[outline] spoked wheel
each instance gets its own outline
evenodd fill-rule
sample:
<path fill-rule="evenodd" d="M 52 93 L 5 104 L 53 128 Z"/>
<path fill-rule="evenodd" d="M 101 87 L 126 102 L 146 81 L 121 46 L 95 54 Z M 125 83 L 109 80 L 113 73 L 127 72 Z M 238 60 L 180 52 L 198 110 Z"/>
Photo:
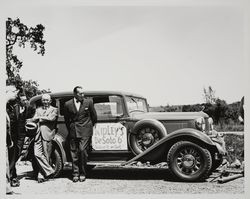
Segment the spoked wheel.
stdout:
<path fill-rule="evenodd" d="M 187 141 L 181 141 L 176 143 L 175 143 L 170 149 L 167 156 L 167 160 L 171 173 L 180 180 L 183 181 L 201 181 L 205 179 L 208 175 L 211 169 L 212 165 L 212 160 L 210 152 L 206 149 L 205 149 L 194 143 Z"/>
<path fill-rule="evenodd" d="M 143 128 L 137 131 L 137 134 L 131 135 L 131 140 L 130 138 L 131 145 L 133 149 L 133 151 L 137 154 L 138 154 L 144 151 L 157 142 L 163 137 L 162 133 L 158 130 L 154 128 L 150 127 L 145 127 L 147 128 Z"/>
<path fill-rule="evenodd" d="M 155 143 L 159 141 L 160 137 L 159 139 L 159 132 L 156 130 L 152 128 L 143 128 L 145 129 L 141 129 L 136 136 L 136 143 L 139 148 L 143 151 L 150 147 L 151 146 Z"/>

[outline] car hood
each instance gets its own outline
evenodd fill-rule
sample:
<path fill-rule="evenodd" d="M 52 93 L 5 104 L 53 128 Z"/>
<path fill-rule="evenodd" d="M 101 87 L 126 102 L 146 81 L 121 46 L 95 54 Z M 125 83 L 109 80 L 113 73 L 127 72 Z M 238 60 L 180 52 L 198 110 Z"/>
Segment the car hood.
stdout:
<path fill-rule="evenodd" d="M 138 112 L 134 112 L 131 116 L 132 118 L 138 120 L 145 119 L 149 119 L 166 120 L 192 120 L 201 117 L 208 117 L 208 115 L 206 113 L 202 112 L 150 112 L 144 113 Z"/>

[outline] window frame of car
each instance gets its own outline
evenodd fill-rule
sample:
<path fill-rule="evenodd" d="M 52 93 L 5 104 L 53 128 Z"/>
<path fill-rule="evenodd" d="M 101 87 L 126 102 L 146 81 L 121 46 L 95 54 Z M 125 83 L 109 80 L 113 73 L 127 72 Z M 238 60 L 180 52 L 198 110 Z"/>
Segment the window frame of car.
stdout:
<path fill-rule="evenodd" d="M 129 114 L 130 116 L 129 109 L 126 98 L 128 97 L 131 98 L 135 98 L 144 100 L 145 102 L 146 107 L 147 111 L 145 112 L 149 112 L 149 106 L 146 98 L 133 95 L 124 95 L 124 103 L 126 107 L 127 112 L 128 116 Z"/>
<path fill-rule="evenodd" d="M 119 97 L 121 101 L 121 104 L 122 114 L 116 116 L 104 118 L 105 117 L 100 118 L 99 116 L 98 121 L 110 121 L 117 120 L 124 117 L 126 114 L 127 116 L 127 111 L 125 105 L 124 107 L 125 100 L 124 102 L 124 97 L 123 95 L 115 94 L 104 94 L 100 95 L 100 94 L 98 95 L 93 95 L 91 96 L 95 106 L 95 103 L 96 105 L 94 98 L 102 98 L 106 97 L 107 98 L 110 100 L 111 98 L 109 97 Z M 104 101 L 103 103 L 105 103 Z"/>
<path fill-rule="evenodd" d="M 126 105 L 125 107 L 125 102 L 124 95 L 122 95 L 114 93 L 115 94 L 86 94 L 85 97 L 88 98 L 92 99 L 94 103 L 94 98 L 97 97 L 102 97 L 117 96 L 121 98 L 121 103 L 123 114 L 119 117 L 101 118 L 97 118 L 98 120 L 98 122 L 113 121 L 119 120 L 119 119 L 128 117 L 128 113 Z M 72 95 L 64 95 L 66 96 L 61 96 L 55 97 L 57 102 L 57 105 L 59 109 L 59 117 L 64 117 L 64 114 L 62 114 L 62 105 L 66 102 L 72 99 L 73 99 L 74 96 Z M 62 104 L 61 100 L 65 101 Z M 65 99 L 66 98 L 68 99 Z"/>

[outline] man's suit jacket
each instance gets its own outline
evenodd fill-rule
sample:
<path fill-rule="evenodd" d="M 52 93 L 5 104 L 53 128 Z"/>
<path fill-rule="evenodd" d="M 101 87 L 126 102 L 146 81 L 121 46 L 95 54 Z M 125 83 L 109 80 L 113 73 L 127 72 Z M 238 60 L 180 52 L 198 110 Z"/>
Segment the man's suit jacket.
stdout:
<path fill-rule="evenodd" d="M 12 113 L 10 117 L 11 121 L 11 133 L 13 137 L 14 140 L 17 139 L 18 136 L 25 136 L 25 128 L 24 130 L 26 119 L 31 118 L 32 118 L 35 112 L 35 108 L 34 108 L 30 106 L 25 106 L 24 109 L 23 113 L 20 113 L 20 106 L 19 104 L 15 104 L 13 108 Z"/>
<path fill-rule="evenodd" d="M 50 107 L 46 109 L 43 107 L 38 107 L 36 110 L 35 114 L 33 118 L 36 119 L 37 117 L 41 117 L 43 118 L 39 120 L 39 125 L 41 133 L 43 140 L 50 141 L 54 138 L 56 129 L 56 125 L 58 114 L 58 109 L 52 106 L 50 106 Z"/>
<path fill-rule="evenodd" d="M 66 125 L 69 133 L 69 137 L 74 138 L 80 138 L 89 137 L 93 135 L 93 127 L 97 121 L 97 116 L 93 103 L 94 102 L 90 99 L 84 99 L 80 106 L 79 110 L 78 112 L 74 102 L 74 98 L 65 103 L 64 110 L 64 116 Z"/>

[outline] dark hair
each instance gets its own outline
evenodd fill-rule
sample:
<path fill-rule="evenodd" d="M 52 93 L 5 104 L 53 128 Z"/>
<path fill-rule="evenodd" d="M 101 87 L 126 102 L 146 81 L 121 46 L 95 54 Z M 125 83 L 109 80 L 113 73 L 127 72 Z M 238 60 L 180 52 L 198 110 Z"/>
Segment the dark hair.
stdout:
<path fill-rule="evenodd" d="M 28 99 L 25 93 L 23 92 L 19 92 L 17 98 L 20 102 L 21 97 L 26 97 Z"/>
<path fill-rule="evenodd" d="M 82 87 L 81 86 L 77 86 L 73 89 L 73 93 L 76 94 L 77 93 L 77 89 L 82 89 Z"/>

